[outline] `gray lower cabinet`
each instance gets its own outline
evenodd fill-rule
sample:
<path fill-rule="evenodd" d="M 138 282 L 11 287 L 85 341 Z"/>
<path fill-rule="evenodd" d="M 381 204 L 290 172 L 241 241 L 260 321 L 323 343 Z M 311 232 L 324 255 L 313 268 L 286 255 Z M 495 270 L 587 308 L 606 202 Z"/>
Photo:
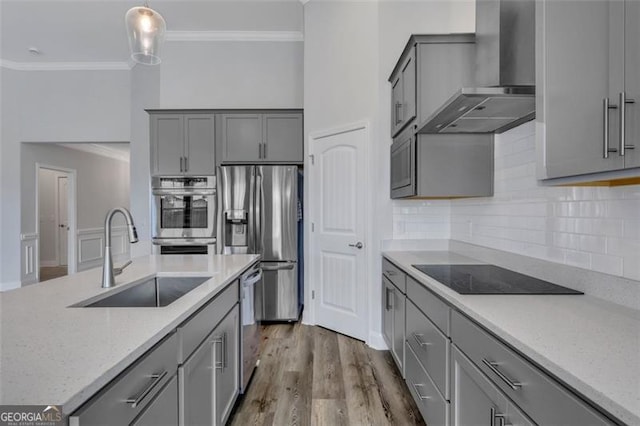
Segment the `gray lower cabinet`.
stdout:
<path fill-rule="evenodd" d="M 383 335 L 387 344 L 390 349 L 395 362 L 404 377 L 405 339 L 405 310 L 406 300 L 405 296 L 406 280 L 406 274 L 398 269 L 384 258 L 383 263 L 383 275 L 382 279 L 383 297 Z"/>
<path fill-rule="evenodd" d="M 152 112 L 150 116 L 150 136 L 151 170 L 152 175 L 215 175 L 215 124 L 214 113 L 156 113 Z"/>
<path fill-rule="evenodd" d="M 153 403 L 149 404 L 159 394 L 168 390 L 164 386 L 172 380 L 175 375 L 176 369 L 177 337 L 176 333 L 171 333 L 118 376 L 69 417 L 69 426 L 94 425 L 129 424 L 137 417 L 143 414 L 147 408 L 153 410 Z"/>
<path fill-rule="evenodd" d="M 452 375 L 451 426 L 464 426 L 477 424 L 523 426 L 534 426 L 535 424 L 531 421 L 496 388 L 473 364 L 464 354 L 457 349 L 454 344 L 452 351 Z"/>
<path fill-rule="evenodd" d="M 405 381 L 426 423 L 430 426 L 448 426 L 450 413 L 449 404 L 440 394 L 432 380 L 418 360 L 416 355 L 411 347 L 406 343 L 406 376 Z"/>
<path fill-rule="evenodd" d="M 139 417 L 132 422 L 132 426 L 158 426 L 163 425 L 172 426 L 178 424 L 178 394 L 177 377 L 175 374 L 171 379 L 152 401 L 149 404 Z"/>
<path fill-rule="evenodd" d="M 205 339 L 178 371 L 178 375 L 180 379 L 180 400 L 182 401 L 181 424 L 186 425 L 224 425 L 232 409 L 239 391 L 239 345 L 239 328 L 238 305 L 236 305 Z"/>
<path fill-rule="evenodd" d="M 298 164 L 303 163 L 303 117 L 301 112 L 280 113 L 226 113 L 220 115 L 221 136 L 219 146 L 222 164 L 245 163 L 275 163 Z"/>

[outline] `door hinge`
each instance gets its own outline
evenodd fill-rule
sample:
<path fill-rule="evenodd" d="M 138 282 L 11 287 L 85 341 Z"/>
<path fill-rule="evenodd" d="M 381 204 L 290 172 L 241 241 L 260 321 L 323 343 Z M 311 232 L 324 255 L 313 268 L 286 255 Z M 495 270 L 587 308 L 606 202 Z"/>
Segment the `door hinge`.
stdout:
<path fill-rule="evenodd" d="M 314 154 L 310 154 L 309 157 L 311 161 L 311 164 L 314 165 L 315 163 L 315 156 Z"/>
<path fill-rule="evenodd" d="M 312 300 L 315 299 L 315 292 L 316 291 L 312 290 L 311 295 Z"/>
<path fill-rule="evenodd" d="M 311 226 L 311 232 L 315 232 L 315 225 L 312 221 Z"/>

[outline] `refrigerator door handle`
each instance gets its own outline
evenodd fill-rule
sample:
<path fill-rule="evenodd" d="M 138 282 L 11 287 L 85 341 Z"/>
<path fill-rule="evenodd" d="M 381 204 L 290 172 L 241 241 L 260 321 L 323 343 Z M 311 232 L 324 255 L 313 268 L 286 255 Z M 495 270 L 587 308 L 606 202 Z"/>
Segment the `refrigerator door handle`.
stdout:
<path fill-rule="evenodd" d="M 262 231 L 262 227 L 263 205 L 264 205 L 263 198 L 263 179 L 260 168 L 256 166 L 255 189 L 255 213 L 254 217 L 255 223 L 255 251 L 252 253 L 263 253 L 262 241 L 263 239 Z"/>
<path fill-rule="evenodd" d="M 281 264 L 275 265 L 270 265 L 263 263 L 261 265 L 262 270 L 265 271 L 273 271 L 286 270 L 290 270 L 294 269 L 295 265 L 293 261 L 288 263 Z"/>
<path fill-rule="evenodd" d="M 249 207 L 248 230 L 247 247 L 248 245 L 248 253 L 258 253 L 255 246 L 256 234 L 257 230 L 256 229 L 255 217 L 256 191 L 255 187 L 256 181 L 256 168 L 252 167 L 250 175 L 249 190 Z"/>

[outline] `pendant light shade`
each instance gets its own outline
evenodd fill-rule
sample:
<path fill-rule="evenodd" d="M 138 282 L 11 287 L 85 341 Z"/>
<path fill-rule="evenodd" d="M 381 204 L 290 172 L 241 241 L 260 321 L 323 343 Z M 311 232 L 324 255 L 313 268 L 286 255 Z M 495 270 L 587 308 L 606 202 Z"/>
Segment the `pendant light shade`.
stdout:
<path fill-rule="evenodd" d="M 131 58 L 136 62 L 147 65 L 156 65 L 161 62 L 160 55 L 160 50 L 164 41 L 166 29 L 166 24 L 164 18 L 157 12 L 145 6 L 146 7 L 133 7 L 126 13 L 125 20 L 131 54 Z"/>

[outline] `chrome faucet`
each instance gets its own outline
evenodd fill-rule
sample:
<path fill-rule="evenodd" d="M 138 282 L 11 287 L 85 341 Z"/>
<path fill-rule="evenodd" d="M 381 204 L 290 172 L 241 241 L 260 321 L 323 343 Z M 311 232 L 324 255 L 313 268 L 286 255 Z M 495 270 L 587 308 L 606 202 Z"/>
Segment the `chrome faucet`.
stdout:
<path fill-rule="evenodd" d="M 110 210 L 106 215 L 104 229 L 105 227 L 105 241 L 104 258 L 102 276 L 102 288 L 109 288 L 115 286 L 115 281 L 114 277 L 122 273 L 125 268 L 131 264 L 131 261 L 126 262 L 122 267 L 114 268 L 111 252 L 111 222 L 114 215 L 119 212 L 123 214 L 126 220 L 130 244 L 138 242 L 137 232 L 134 223 L 133 219 L 129 211 L 123 207 L 118 207 Z"/>

